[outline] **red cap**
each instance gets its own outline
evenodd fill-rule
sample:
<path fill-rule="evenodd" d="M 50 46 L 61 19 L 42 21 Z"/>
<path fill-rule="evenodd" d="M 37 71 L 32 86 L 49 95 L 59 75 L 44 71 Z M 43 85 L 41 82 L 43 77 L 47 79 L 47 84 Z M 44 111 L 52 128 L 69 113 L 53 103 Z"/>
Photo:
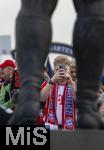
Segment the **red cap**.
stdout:
<path fill-rule="evenodd" d="M 0 69 L 1 67 L 2 69 L 6 67 L 10 67 L 15 68 L 16 67 L 15 63 L 11 60 L 6 60 L 0 65 Z"/>

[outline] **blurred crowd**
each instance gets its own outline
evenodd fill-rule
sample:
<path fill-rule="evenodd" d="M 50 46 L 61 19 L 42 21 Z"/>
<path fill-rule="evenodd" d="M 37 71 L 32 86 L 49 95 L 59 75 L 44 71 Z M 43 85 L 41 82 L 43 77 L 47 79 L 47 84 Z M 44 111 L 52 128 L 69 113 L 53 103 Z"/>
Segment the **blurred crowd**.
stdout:
<path fill-rule="evenodd" d="M 39 115 L 37 122 L 40 125 L 45 124 L 46 127 L 51 129 L 52 130 L 64 129 L 67 130 L 75 130 L 76 126 L 76 118 L 77 120 L 76 111 L 77 111 L 76 106 L 76 96 L 77 86 L 76 69 L 76 65 L 75 60 L 74 58 L 71 62 L 69 59 L 66 55 L 58 55 L 54 60 L 54 72 L 52 77 L 51 78 L 48 74 L 48 69 L 49 68 L 45 67 L 41 74 L 42 76 L 43 82 L 41 85 L 41 105 Z M 18 69 L 15 61 L 13 60 L 4 60 L 0 65 L 0 107 L 5 109 L 5 115 L 1 117 L 2 114 L 0 109 L 0 123 L 3 124 L 8 122 L 9 117 L 6 117 L 10 114 L 7 112 L 11 112 L 11 116 L 15 110 L 16 105 L 18 102 L 18 96 L 19 90 L 21 87 L 20 79 Z M 104 117 L 104 76 L 102 75 L 101 79 L 101 83 L 99 91 L 99 101 L 98 105 L 100 114 Z"/>

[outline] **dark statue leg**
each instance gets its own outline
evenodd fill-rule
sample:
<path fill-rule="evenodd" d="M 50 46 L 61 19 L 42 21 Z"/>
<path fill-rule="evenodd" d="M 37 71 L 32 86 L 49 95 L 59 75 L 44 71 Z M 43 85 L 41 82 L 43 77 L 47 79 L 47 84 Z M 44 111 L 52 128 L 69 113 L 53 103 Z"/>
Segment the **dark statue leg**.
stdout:
<path fill-rule="evenodd" d="M 51 24 L 50 22 L 51 16 L 56 6 L 57 0 L 49 0 L 51 1 L 45 0 L 22 0 L 22 7 L 17 18 L 16 23 L 16 41 L 17 59 L 18 67 L 20 74 L 21 81 L 22 87 L 20 91 L 18 100 L 16 110 L 13 116 L 9 122 L 9 124 L 34 124 L 36 123 L 39 110 L 40 106 L 40 93 L 41 77 L 40 77 L 46 57 L 49 51 L 49 49 L 51 42 Z"/>
<path fill-rule="evenodd" d="M 101 119 L 98 112 L 97 102 L 98 100 L 98 93 L 97 95 L 99 88 L 100 78 L 104 64 L 104 21 L 100 20 L 83 18 L 84 19 L 78 19 L 76 22 L 74 32 L 74 53 L 76 58 L 77 66 L 77 77 L 78 81 L 77 102 L 78 113 L 77 116 L 78 118 L 77 123 L 77 127 L 80 128 L 93 128 L 91 129 L 100 128 L 101 126 Z"/>

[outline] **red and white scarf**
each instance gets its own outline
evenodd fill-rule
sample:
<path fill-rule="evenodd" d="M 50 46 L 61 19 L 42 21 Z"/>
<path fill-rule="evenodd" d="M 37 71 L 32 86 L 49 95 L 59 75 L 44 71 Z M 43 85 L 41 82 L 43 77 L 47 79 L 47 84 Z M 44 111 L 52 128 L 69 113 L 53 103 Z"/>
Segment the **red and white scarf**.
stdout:
<path fill-rule="evenodd" d="M 72 89 L 70 85 L 68 84 L 66 84 L 64 90 L 62 98 L 62 129 L 70 130 L 74 130 L 75 128 L 75 122 L 76 118 L 75 111 L 75 102 L 73 98 Z M 58 129 L 58 123 L 56 115 L 57 102 L 58 94 L 58 83 L 54 83 L 53 89 L 51 90 L 50 95 L 47 101 L 46 102 L 45 108 L 44 111 L 44 119 L 45 123 L 48 123 L 51 127 L 51 125 L 55 125 Z"/>

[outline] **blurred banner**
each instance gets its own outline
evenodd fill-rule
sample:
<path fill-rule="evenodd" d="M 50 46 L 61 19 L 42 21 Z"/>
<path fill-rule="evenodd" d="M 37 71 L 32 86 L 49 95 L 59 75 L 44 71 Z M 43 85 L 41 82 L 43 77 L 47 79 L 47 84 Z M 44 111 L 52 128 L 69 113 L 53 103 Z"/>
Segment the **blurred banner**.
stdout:
<path fill-rule="evenodd" d="M 59 53 L 64 54 L 70 56 L 74 57 L 73 56 L 73 50 L 72 46 L 60 43 L 52 43 L 50 48 L 50 52 L 55 53 Z"/>

